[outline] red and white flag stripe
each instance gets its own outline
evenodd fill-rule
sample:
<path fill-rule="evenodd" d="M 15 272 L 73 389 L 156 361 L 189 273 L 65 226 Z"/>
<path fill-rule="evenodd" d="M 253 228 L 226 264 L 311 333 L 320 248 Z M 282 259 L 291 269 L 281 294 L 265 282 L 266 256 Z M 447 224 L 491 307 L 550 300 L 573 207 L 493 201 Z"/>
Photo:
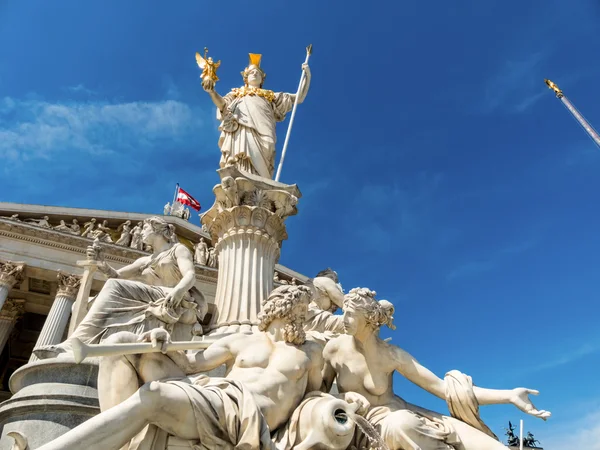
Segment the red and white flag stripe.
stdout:
<path fill-rule="evenodd" d="M 188 193 L 184 190 L 178 186 L 177 196 L 176 197 L 176 201 L 185 205 L 189 206 L 197 211 L 200 211 L 201 207 L 200 203 Z"/>

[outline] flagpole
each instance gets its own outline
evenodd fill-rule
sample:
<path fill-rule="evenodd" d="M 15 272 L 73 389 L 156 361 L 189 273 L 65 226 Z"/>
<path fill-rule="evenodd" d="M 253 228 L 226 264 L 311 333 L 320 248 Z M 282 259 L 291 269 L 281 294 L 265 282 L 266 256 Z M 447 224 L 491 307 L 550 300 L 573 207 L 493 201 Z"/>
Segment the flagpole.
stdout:
<path fill-rule="evenodd" d="M 301 88 L 306 76 L 306 75 L 303 69 L 301 76 L 293 107 L 286 135 L 284 142 L 281 156 L 276 175 L 275 181 L 279 181 L 281 173 L 282 167 L 285 157 L 290 136 L 292 127 L 296 112 Z M 312 52 L 312 43 L 306 49 L 306 58 L 304 64 L 308 63 L 310 56 Z"/>
<path fill-rule="evenodd" d="M 176 201 L 179 190 L 179 183 L 176 183 L 176 187 L 174 195 L 174 198 L 170 208 L 170 215 L 172 215 L 173 208 L 174 204 Z"/>
<path fill-rule="evenodd" d="M 523 419 L 521 419 L 520 422 L 520 450 L 523 450 Z"/>

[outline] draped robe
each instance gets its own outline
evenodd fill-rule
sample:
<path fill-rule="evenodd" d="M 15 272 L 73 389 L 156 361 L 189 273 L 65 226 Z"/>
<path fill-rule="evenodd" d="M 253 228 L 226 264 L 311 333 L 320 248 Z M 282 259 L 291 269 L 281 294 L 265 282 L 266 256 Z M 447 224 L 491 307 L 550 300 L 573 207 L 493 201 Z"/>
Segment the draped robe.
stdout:
<path fill-rule="evenodd" d="M 224 167 L 229 157 L 242 157 L 239 164 L 240 168 L 254 174 L 267 178 L 272 178 L 274 173 L 276 137 L 276 123 L 284 120 L 287 113 L 291 111 L 294 103 L 295 95 L 286 93 L 275 93 L 272 102 L 263 97 L 256 95 L 248 95 L 241 97 L 237 97 L 231 92 L 223 97 L 226 105 L 223 111 L 217 110 L 217 119 L 221 120 L 219 144 L 222 154 L 220 166 Z"/>

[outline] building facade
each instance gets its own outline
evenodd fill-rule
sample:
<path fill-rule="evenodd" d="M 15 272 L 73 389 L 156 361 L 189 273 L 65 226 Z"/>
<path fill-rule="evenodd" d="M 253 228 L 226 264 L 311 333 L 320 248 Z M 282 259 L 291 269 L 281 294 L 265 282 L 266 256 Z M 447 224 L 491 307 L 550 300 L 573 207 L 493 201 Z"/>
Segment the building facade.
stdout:
<path fill-rule="evenodd" d="M 0 401 L 10 397 L 8 381 L 14 370 L 37 358 L 31 353 L 35 347 L 58 343 L 66 338 L 72 307 L 75 301 L 83 268 L 78 262 L 86 259 L 86 250 L 96 239 L 102 243 L 105 260 L 118 269 L 149 253 L 135 234 L 135 226 L 152 215 L 145 214 L 0 202 Z M 217 259 L 208 257 L 196 259 L 196 286 L 203 294 L 209 304 L 209 311 L 202 325 L 205 330 L 210 330 L 214 316 L 214 302 L 217 284 Z M 161 216 L 175 227 L 178 240 L 194 252 L 196 243 L 203 239 L 211 249 L 211 236 L 200 227 L 178 217 Z M 277 264 L 274 276 L 277 283 L 305 282 L 307 277 Z M 107 279 L 97 271 L 92 281 L 90 297 L 98 293 Z"/>

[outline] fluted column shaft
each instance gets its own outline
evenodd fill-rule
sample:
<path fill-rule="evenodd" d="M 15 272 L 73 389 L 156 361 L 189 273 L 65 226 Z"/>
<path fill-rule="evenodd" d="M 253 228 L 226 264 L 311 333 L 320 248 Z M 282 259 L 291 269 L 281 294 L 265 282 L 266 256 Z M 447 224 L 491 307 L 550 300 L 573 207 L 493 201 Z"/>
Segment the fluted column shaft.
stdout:
<path fill-rule="evenodd" d="M 80 277 L 73 275 L 66 275 L 59 272 L 58 276 L 59 280 L 59 288 L 56 296 L 34 348 L 37 348 L 60 343 L 68 325 L 72 307 L 75 301 L 81 281 Z M 33 353 L 30 358 L 29 362 L 33 362 L 39 360 Z"/>
<path fill-rule="evenodd" d="M 2 308 L 8 297 L 9 292 L 12 287 L 12 285 L 8 285 L 7 283 L 0 283 L 0 308 Z"/>
<path fill-rule="evenodd" d="M 3 307 L 0 311 L 0 354 L 1 354 L 8 340 L 17 321 L 22 315 L 24 312 L 24 307 L 25 301 L 21 299 L 10 299 L 5 302 Z"/>
<path fill-rule="evenodd" d="M 0 318 L 0 354 L 1 354 L 15 325 L 16 321 L 8 318 Z"/>
<path fill-rule="evenodd" d="M 250 331 L 253 324 L 258 326 L 258 317 L 263 299 L 267 298 L 273 287 L 273 272 L 280 253 L 279 244 L 265 232 L 253 227 L 232 229 L 217 245 L 219 261 L 219 275 L 215 300 L 218 313 L 215 324 L 216 328 L 230 327 L 222 331 Z"/>

